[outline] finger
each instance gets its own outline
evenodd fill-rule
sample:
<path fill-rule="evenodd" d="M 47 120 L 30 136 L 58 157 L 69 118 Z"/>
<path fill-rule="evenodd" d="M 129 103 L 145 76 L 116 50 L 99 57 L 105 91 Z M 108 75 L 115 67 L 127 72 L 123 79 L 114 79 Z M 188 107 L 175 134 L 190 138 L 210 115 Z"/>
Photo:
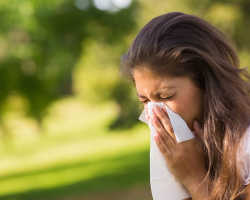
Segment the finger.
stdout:
<path fill-rule="evenodd" d="M 161 123 L 157 116 L 155 115 L 153 115 L 151 116 L 152 122 L 157 132 L 161 137 L 161 138 L 163 141 L 167 146 L 170 150 L 173 150 L 175 146 L 175 143 L 172 138 L 168 133 Z"/>
<path fill-rule="evenodd" d="M 147 123 L 149 123 L 150 117 L 147 113 L 145 117 L 147 121 Z"/>
<path fill-rule="evenodd" d="M 177 144 L 173 128 L 171 123 L 169 119 L 161 109 L 157 106 L 155 107 L 154 108 L 154 112 L 160 120 L 161 123 L 167 132 L 171 137 L 175 144 L 176 142 Z"/>
<path fill-rule="evenodd" d="M 143 108 L 145 108 L 147 115 L 148 113 L 148 105 L 147 105 Z"/>
<path fill-rule="evenodd" d="M 169 148 L 166 146 L 161 137 L 159 134 L 156 134 L 155 137 L 154 136 L 156 142 L 159 149 L 163 155 L 163 156 L 167 158 L 171 158 L 172 154 Z"/>
<path fill-rule="evenodd" d="M 206 153 L 206 151 L 204 147 L 204 142 L 201 137 L 201 124 L 196 120 L 194 120 L 193 125 L 194 130 L 193 132 L 195 136 L 194 140 L 196 138 L 201 150 L 205 155 Z"/>
<path fill-rule="evenodd" d="M 151 119 L 154 126 L 158 134 L 160 134 L 161 137 L 164 143 L 167 145 L 167 140 L 171 139 L 170 138 L 170 135 L 168 134 L 164 128 L 156 115 L 152 115 L 150 119 Z"/>
<path fill-rule="evenodd" d="M 195 136 L 200 137 L 201 133 L 201 124 L 196 120 L 195 119 L 193 123 L 194 133 L 195 131 Z"/>
<path fill-rule="evenodd" d="M 166 106 L 164 106 L 163 109 L 162 109 L 166 116 L 169 118 L 169 117 Z"/>

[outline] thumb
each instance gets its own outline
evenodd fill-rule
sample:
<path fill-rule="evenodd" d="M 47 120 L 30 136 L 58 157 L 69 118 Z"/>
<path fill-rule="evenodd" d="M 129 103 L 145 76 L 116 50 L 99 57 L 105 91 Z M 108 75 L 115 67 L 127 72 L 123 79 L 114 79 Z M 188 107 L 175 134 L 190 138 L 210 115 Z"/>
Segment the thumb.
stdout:
<path fill-rule="evenodd" d="M 201 131 L 201 124 L 196 120 L 194 120 L 193 124 L 194 132 L 195 136 L 200 137 Z"/>

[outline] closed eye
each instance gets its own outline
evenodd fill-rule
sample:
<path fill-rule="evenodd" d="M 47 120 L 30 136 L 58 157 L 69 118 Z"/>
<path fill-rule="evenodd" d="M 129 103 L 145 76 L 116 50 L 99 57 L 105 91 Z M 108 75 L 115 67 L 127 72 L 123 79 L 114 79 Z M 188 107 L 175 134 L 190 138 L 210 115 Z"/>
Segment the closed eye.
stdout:
<path fill-rule="evenodd" d="M 143 100 L 145 101 L 140 101 L 143 105 L 148 104 L 146 103 L 150 100 Z"/>
<path fill-rule="evenodd" d="M 164 98 L 160 98 L 163 99 L 166 100 L 164 99 L 169 99 L 173 97 L 174 95 Z M 144 100 L 146 101 L 141 101 L 142 104 L 146 104 L 149 100 Z"/>
<path fill-rule="evenodd" d="M 165 98 L 160 98 L 163 99 L 169 99 L 173 97 L 174 96 L 170 96 Z"/>

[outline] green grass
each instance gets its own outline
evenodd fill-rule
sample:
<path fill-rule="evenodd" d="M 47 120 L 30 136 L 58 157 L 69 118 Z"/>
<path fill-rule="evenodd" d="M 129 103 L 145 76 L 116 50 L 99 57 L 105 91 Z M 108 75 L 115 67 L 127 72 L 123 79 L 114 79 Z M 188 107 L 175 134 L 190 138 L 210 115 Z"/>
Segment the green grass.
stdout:
<path fill-rule="evenodd" d="M 70 99 L 60 104 L 60 109 L 56 107 L 51 110 L 61 109 L 64 110 L 68 107 L 78 107 L 71 116 L 66 117 L 61 113 L 47 116 L 47 128 L 45 133 L 39 140 L 38 136 L 28 140 L 14 140 L 7 144 L 2 144 L 2 149 L 0 153 L 0 199 L 7 200 L 52 199 L 59 199 L 70 196 L 82 196 L 82 198 L 87 195 L 117 192 L 124 191 L 134 188 L 144 187 L 149 189 L 149 131 L 146 125 L 140 124 L 132 129 L 124 131 L 115 131 L 111 132 L 106 128 L 106 124 L 115 117 L 115 110 L 113 104 L 103 105 L 95 108 L 86 106 L 79 107 L 79 102 L 73 99 Z M 69 112 L 64 112 L 65 115 L 69 115 Z"/>

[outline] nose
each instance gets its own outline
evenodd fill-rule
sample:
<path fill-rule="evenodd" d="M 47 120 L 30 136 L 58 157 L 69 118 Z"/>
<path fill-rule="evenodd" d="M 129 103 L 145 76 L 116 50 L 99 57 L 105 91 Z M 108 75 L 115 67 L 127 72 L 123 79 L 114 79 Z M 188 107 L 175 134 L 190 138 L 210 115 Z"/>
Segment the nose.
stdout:
<path fill-rule="evenodd" d="M 157 100 L 151 99 L 153 100 L 149 99 L 148 102 L 155 102 L 160 103 L 164 103 L 164 105 L 168 105 L 163 101 L 161 100 Z M 147 111 L 148 108 L 148 105 L 147 103 L 144 107 Z"/>
<path fill-rule="evenodd" d="M 155 99 L 151 98 L 153 99 L 149 99 L 149 102 L 165 102 L 163 100 Z"/>
<path fill-rule="evenodd" d="M 149 98 L 148 102 L 160 102 L 156 100 L 157 99 Z M 146 109 L 147 115 L 148 113 L 148 105 L 147 103 L 144 107 L 145 111 Z"/>
<path fill-rule="evenodd" d="M 148 96 L 149 103 L 150 102 L 161 102 L 158 100 L 160 99 L 156 97 L 152 95 L 153 96 Z"/>

